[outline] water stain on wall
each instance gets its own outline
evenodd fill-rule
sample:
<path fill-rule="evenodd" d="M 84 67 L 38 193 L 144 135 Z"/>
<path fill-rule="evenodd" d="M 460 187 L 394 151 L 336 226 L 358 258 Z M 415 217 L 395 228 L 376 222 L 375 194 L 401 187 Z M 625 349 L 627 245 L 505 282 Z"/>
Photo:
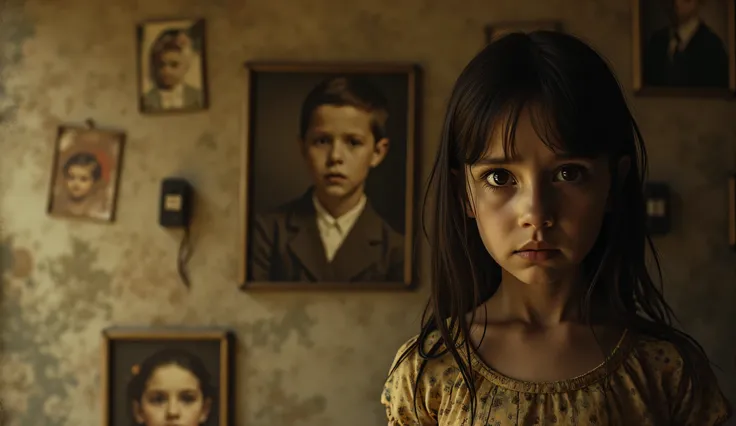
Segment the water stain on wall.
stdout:
<path fill-rule="evenodd" d="M 283 383 L 285 374 L 281 371 L 275 371 L 271 378 L 264 384 L 263 390 L 268 403 L 257 409 L 254 417 L 258 425 L 279 425 L 314 424 L 327 425 L 323 419 L 315 418 L 325 412 L 326 402 L 325 397 L 319 395 L 308 397 L 304 397 L 293 390 L 286 388 Z"/>

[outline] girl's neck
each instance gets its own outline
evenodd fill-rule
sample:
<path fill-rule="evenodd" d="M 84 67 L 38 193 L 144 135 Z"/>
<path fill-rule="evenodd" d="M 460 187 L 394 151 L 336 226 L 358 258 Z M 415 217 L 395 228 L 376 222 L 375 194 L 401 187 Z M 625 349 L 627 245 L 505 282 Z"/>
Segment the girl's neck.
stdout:
<path fill-rule="evenodd" d="M 577 276 L 573 276 L 553 282 L 541 283 L 525 283 L 504 272 L 500 286 L 493 296 L 486 303 L 489 319 L 493 322 L 514 323 L 534 328 L 548 328 L 571 322 L 583 322 L 581 311 L 581 301 L 584 294 L 583 289 Z"/>

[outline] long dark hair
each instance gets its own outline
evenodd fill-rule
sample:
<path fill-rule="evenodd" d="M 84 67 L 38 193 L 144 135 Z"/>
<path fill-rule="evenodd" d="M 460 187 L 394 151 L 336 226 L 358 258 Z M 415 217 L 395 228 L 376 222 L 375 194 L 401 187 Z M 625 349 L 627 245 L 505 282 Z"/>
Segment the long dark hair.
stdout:
<path fill-rule="evenodd" d="M 176 348 L 166 348 L 156 352 L 148 357 L 140 364 L 134 367 L 134 374 L 127 387 L 127 399 L 131 405 L 131 413 L 132 411 L 132 404 L 136 402 L 140 403 L 148 381 L 159 367 L 174 365 L 178 366 L 188 371 L 198 379 L 203 401 L 210 400 L 212 409 L 216 406 L 216 390 L 211 382 L 211 376 L 204 363 L 199 357 L 185 350 Z M 133 418 L 132 425 L 138 426 L 138 423 Z M 208 424 L 212 415 L 208 416 Z"/>
<path fill-rule="evenodd" d="M 522 110 L 534 104 L 532 121 L 539 136 L 550 149 L 561 149 L 576 156 L 609 158 L 612 177 L 609 209 L 594 247 L 581 264 L 587 286 L 580 301 L 582 318 L 592 326 L 595 312 L 606 312 L 606 324 L 612 321 L 633 331 L 675 343 L 683 356 L 686 373 L 681 392 L 691 379 L 694 386 L 701 385 L 704 378 L 694 366 L 708 357 L 695 339 L 672 327 L 674 315 L 647 269 L 647 255 L 650 254 L 661 286 L 661 271 L 655 248 L 647 231 L 643 185 L 647 168 L 646 151 L 640 131 L 628 107 L 620 86 L 606 61 L 585 43 L 573 36 L 558 32 L 538 31 L 527 34 L 511 33 L 489 44 L 467 65 L 457 80 L 448 105 L 439 148 L 431 173 L 424 204 L 424 231 L 429 241 L 431 257 L 431 296 L 423 315 L 420 336 L 399 358 L 398 366 L 412 350 L 417 350 L 423 360 L 416 380 L 415 390 L 428 361 L 450 354 L 457 364 L 471 397 L 470 420 L 474 419 L 477 396 L 470 359 L 471 348 L 469 327 L 473 320 L 466 317 L 496 292 L 501 280 L 501 269 L 486 250 L 475 224 L 467 216 L 465 207 L 470 202 L 465 183 L 465 167 L 478 161 L 487 149 L 493 125 L 503 125 L 504 149 L 509 156 L 513 149 L 514 132 Z M 622 157 L 630 160 L 630 171 L 624 176 L 616 176 L 617 166 Z M 428 336 L 437 330 L 442 338 L 429 348 L 425 346 Z"/>

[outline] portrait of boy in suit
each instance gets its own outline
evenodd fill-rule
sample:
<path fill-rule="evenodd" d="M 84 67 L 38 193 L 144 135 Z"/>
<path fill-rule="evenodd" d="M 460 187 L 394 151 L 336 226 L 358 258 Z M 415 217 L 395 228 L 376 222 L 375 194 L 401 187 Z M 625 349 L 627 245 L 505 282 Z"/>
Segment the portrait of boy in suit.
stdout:
<path fill-rule="evenodd" d="M 140 94 L 139 104 L 141 112 L 148 113 L 183 111 L 198 111 L 207 107 L 204 61 L 204 20 L 193 20 L 184 22 L 174 21 L 151 22 L 139 25 Z"/>
<path fill-rule="evenodd" d="M 324 80 L 311 89 L 300 106 L 299 133 L 296 146 L 311 178 L 310 186 L 302 195 L 265 214 L 256 215 L 250 233 L 250 256 L 247 275 L 249 281 L 318 282 L 402 282 L 404 269 L 404 236 L 392 228 L 373 207 L 365 192 L 366 181 L 372 170 L 383 162 L 390 148 L 390 142 L 386 129 L 389 108 L 384 94 L 367 80 L 352 76 L 338 76 Z"/>

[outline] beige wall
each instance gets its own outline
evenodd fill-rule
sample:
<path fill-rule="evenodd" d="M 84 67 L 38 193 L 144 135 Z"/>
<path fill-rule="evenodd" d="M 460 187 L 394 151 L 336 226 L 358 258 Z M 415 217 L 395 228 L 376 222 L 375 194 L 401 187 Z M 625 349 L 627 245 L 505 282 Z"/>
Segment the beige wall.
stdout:
<path fill-rule="evenodd" d="M 423 179 L 433 156 L 445 101 L 456 75 L 483 43 L 483 25 L 493 21 L 560 18 L 568 29 L 587 38 L 612 61 L 625 87 L 632 87 L 629 2 L 619 0 L 414 1 L 154 0 L 0 0 L 0 90 L 0 195 L 2 284 L 2 362 L 0 366 L 0 392 L 12 426 L 100 425 L 100 330 L 112 324 L 232 325 L 238 336 L 238 424 L 254 426 L 331 425 L 363 426 L 385 424 L 378 400 L 384 376 L 397 346 L 416 331 L 425 291 L 409 294 L 245 294 L 237 288 L 240 149 L 242 124 L 239 113 L 244 96 L 243 62 L 250 59 L 287 59 L 415 61 L 426 71 L 419 165 Z M 726 247 L 726 176 L 735 169 L 736 103 L 719 100 L 633 99 L 633 106 L 650 147 L 653 177 L 670 182 L 676 195 L 675 231 L 659 241 L 669 282 L 667 295 L 689 329 L 723 368 L 720 376 L 729 395 L 736 400 L 734 303 L 736 299 L 736 255 Z M 107 226 L 51 219 L 44 214 L 56 125 L 88 118 L 129 131 L 116 222 Z M 207 18 L 211 108 L 206 112 L 180 116 L 142 117 L 136 107 L 135 24 L 144 19 L 195 15 Z M 175 264 L 178 236 L 157 225 L 157 200 L 161 178 L 176 174 L 190 178 L 199 194 L 194 225 L 196 251 L 190 265 L 193 288 L 188 293 L 177 278 Z"/>

